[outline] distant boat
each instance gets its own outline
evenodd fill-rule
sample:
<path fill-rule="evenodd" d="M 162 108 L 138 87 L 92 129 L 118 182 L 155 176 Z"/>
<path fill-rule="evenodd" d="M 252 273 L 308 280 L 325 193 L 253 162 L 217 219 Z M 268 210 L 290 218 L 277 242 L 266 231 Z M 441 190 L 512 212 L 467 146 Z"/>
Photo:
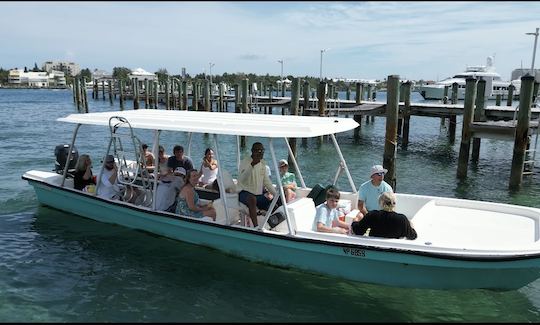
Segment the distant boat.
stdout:
<path fill-rule="evenodd" d="M 486 99 L 496 99 L 497 94 L 500 94 L 504 100 L 508 95 L 508 88 L 510 84 L 514 84 L 513 96 L 518 97 L 521 85 L 521 80 L 503 81 L 500 76 L 495 70 L 492 57 L 488 57 L 486 66 L 468 66 L 465 71 L 454 76 L 432 84 L 426 84 L 416 87 L 416 91 L 420 93 L 424 99 L 429 99 L 440 100 L 444 98 L 444 90 L 445 86 L 449 86 L 447 96 L 450 101 L 452 94 L 452 85 L 457 82 L 458 86 L 458 99 L 465 99 L 465 89 L 466 79 L 470 77 L 481 78 L 486 81 Z"/>

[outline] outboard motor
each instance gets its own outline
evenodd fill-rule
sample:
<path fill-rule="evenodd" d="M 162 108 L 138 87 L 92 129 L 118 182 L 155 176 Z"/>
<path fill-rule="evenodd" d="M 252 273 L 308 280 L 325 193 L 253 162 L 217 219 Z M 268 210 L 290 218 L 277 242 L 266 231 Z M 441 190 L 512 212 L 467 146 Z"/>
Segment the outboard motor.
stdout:
<path fill-rule="evenodd" d="M 56 158 L 54 171 L 58 173 L 58 174 L 62 174 L 65 167 L 69 152 L 69 145 L 65 144 L 63 145 L 56 145 L 54 154 Z M 74 146 L 72 151 L 71 158 L 68 165 L 68 170 L 75 169 L 78 158 L 78 152 L 75 146 Z"/>

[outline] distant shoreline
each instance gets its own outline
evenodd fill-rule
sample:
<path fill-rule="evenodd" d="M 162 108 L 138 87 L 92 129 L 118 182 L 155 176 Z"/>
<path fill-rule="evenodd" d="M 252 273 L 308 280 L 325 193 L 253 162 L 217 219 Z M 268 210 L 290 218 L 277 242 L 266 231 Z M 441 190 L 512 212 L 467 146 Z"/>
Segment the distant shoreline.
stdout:
<path fill-rule="evenodd" d="M 45 87 L 38 87 L 20 86 L 4 85 L 0 85 L 0 89 L 70 89 L 70 87 L 66 86 Z"/>

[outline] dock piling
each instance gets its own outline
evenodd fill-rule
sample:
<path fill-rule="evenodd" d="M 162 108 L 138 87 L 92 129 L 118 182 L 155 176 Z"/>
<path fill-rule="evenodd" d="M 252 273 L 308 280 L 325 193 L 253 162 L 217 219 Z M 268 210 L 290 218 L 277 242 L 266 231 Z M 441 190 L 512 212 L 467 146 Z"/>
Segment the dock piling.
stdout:
<path fill-rule="evenodd" d="M 531 107 L 534 90 L 534 76 L 526 75 L 521 78 L 521 84 L 519 108 L 514 138 L 514 146 L 512 160 L 511 172 L 509 186 L 510 189 L 515 189 L 520 187 L 522 182 L 524 164 L 526 147 L 527 147 L 528 139 L 529 124 L 531 116 Z"/>
<path fill-rule="evenodd" d="M 457 177 L 462 179 L 467 177 L 467 173 L 469 156 L 470 148 L 471 132 L 470 130 L 474 112 L 474 104 L 476 97 L 477 80 L 473 78 L 466 78 L 466 84 L 465 97 L 463 119 L 462 135 L 460 148 L 458 162 Z"/>
<path fill-rule="evenodd" d="M 396 191 L 396 170 L 395 161 L 397 149 L 397 125 L 399 105 L 399 75 L 389 75 L 387 79 L 387 95 L 386 118 L 386 131 L 384 147 L 383 165 L 388 171 L 384 177 L 385 181 Z"/>

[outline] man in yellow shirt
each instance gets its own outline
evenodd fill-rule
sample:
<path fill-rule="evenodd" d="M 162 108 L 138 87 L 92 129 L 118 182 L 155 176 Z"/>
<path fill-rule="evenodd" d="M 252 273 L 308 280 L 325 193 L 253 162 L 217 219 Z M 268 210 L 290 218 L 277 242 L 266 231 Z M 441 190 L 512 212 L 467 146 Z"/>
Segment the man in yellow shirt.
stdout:
<path fill-rule="evenodd" d="M 248 207 L 251 221 L 252 219 L 253 226 L 258 227 L 257 214 L 257 208 L 264 210 L 267 210 L 271 202 L 273 195 L 277 194 L 268 175 L 266 169 L 266 161 L 263 159 L 264 151 L 263 143 L 257 142 L 252 145 L 251 151 L 252 155 L 241 161 L 239 172 L 238 181 L 238 185 L 241 191 L 239 193 L 239 201 L 243 203 Z M 263 194 L 264 187 L 269 193 L 267 196 Z"/>

